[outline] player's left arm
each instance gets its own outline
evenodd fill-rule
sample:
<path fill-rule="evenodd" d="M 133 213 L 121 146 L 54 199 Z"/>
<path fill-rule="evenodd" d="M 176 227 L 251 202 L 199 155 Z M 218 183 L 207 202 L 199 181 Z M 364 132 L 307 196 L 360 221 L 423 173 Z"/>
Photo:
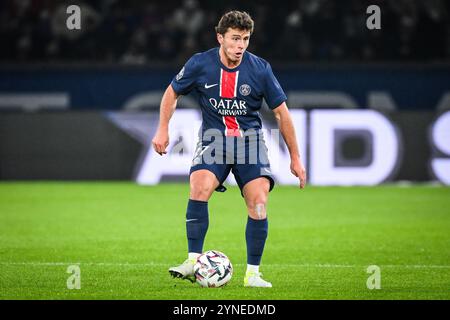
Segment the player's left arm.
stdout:
<path fill-rule="evenodd" d="M 301 159 L 292 118 L 285 102 L 273 109 L 281 134 L 288 148 L 291 160 L 290 168 L 292 173 L 299 178 L 300 184 L 300 188 L 304 188 L 306 184 L 306 171 Z"/>

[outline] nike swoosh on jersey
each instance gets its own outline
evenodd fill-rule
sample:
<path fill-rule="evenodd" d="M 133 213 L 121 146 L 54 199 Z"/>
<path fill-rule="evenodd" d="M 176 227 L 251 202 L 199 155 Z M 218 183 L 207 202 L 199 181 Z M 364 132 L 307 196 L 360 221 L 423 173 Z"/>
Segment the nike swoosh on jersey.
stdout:
<path fill-rule="evenodd" d="M 206 88 L 204 89 L 208 89 L 218 85 L 219 84 L 215 84 L 209 85 L 206 83 L 204 87 Z"/>
<path fill-rule="evenodd" d="M 199 220 L 197 219 L 187 219 L 186 222 L 189 222 Z"/>

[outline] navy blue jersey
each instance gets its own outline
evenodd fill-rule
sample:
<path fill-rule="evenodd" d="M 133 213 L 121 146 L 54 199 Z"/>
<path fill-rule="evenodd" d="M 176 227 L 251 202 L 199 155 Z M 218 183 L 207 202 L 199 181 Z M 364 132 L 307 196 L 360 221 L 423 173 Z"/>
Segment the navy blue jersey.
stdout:
<path fill-rule="evenodd" d="M 185 95 L 193 92 L 197 98 L 202 111 L 203 120 L 202 127 L 203 131 L 210 129 L 219 129 L 226 136 L 242 136 L 244 131 L 251 129 L 260 130 L 262 125 L 259 112 L 264 98 L 272 110 L 288 99 L 273 73 L 270 64 L 263 59 L 246 51 L 239 66 L 231 69 L 222 64 L 219 55 L 219 48 L 214 48 L 205 52 L 196 54 L 190 58 L 178 74 L 172 79 L 171 86 L 178 95 Z"/>

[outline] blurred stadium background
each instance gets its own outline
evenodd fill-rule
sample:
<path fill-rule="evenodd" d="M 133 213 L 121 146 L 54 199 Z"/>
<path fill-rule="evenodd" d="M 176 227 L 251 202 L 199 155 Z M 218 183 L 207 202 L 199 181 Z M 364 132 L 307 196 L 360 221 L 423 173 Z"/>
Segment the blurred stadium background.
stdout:
<path fill-rule="evenodd" d="M 152 151 L 150 141 L 156 129 L 160 99 L 166 87 L 192 54 L 216 46 L 214 27 L 222 13 L 230 9 L 246 10 L 255 20 L 256 28 L 248 50 L 268 60 L 286 93 L 309 176 L 309 187 L 302 194 L 288 186 L 298 183 L 289 173 L 286 148 L 267 137 L 278 188 L 272 197 L 278 215 L 273 214 L 266 269 L 278 288 L 266 298 L 437 298 L 449 299 L 449 248 L 450 122 L 450 3 L 444 0 L 395 0 L 195 1 L 100 0 L 96 1 L 5 0 L 0 2 L 0 236 L 1 298 L 121 298 L 193 298 L 193 291 L 175 291 L 165 277 L 169 264 L 178 262 L 185 249 L 183 220 L 188 188 L 188 171 L 201 115 L 192 96 L 181 97 L 172 122 L 170 154 L 162 159 Z M 235 211 L 246 211 L 236 200 L 239 193 L 233 188 L 210 205 L 222 214 L 211 217 L 227 227 L 210 229 L 207 248 L 220 248 L 244 266 L 243 226 L 234 220 Z M 65 281 L 65 264 L 71 261 L 84 263 L 91 273 L 83 278 L 90 282 L 89 296 L 71 295 L 58 286 Z M 383 284 L 392 288 L 379 295 L 370 295 L 365 286 L 365 265 L 380 263 L 395 271 Z M 81 30 L 67 30 L 67 6 L 75 4 L 81 7 Z M 366 25 L 368 5 L 381 7 L 381 30 L 369 30 Z M 227 294 L 208 293 L 210 298 L 262 298 L 256 293 L 241 295 L 235 283 Z M 276 126 L 268 108 L 260 110 L 266 130 Z M 280 267 L 279 254 L 286 254 L 288 265 Z M 301 272 L 301 282 L 283 276 Z M 148 283 L 148 267 L 157 271 Z M 318 188 L 313 186 L 345 186 L 357 188 Z M 104 181 L 100 183 L 66 183 L 79 181 Z M 352 276 L 355 269 L 360 272 L 356 283 Z M 401 266 L 409 269 L 405 278 Z M 300 249 L 292 255 L 292 245 Z M 291 235 L 289 244 L 282 236 Z M 44 268 L 38 275 L 35 268 Z"/>
<path fill-rule="evenodd" d="M 272 1 L 247 2 L 243 4 L 231 1 L 113 1 L 54 1 L 8 0 L 0 4 L 0 32 L 2 43 L 0 54 L 0 180 L 54 179 L 89 180 L 136 180 L 149 184 L 180 179 L 185 180 L 193 145 L 192 126 L 173 125 L 172 142 L 185 141 L 183 156 L 172 160 L 181 167 L 179 171 L 161 168 L 147 151 L 156 123 L 160 98 L 166 86 L 191 55 L 216 45 L 214 27 L 223 12 L 236 7 L 248 11 L 257 23 L 249 50 L 269 60 L 289 98 L 288 105 L 297 115 L 299 136 L 312 184 L 376 184 L 388 181 L 437 181 L 450 184 L 449 154 L 449 115 L 444 112 L 450 109 L 450 28 L 449 5 L 447 1 L 348 1 L 316 0 L 285 1 L 281 7 Z M 199 116 L 194 99 L 189 96 L 180 100 L 178 119 L 188 117 L 195 122 Z M 67 6 L 76 3 L 81 7 L 81 30 L 69 30 L 66 26 Z M 373 3 L 381 7 L 381 30 L 368 30 L 366 8 Z M 337 122 L 324 127 L 328 109 L 343 109 Z M 264 109 L 262 113 L 267 128 L 273 127 L 273 117 Z M 279 172 L 279 182 L 293 183 L 286 173 Z M 147 173 L 147 166 L 160 168 L 160 174 Z M 326 131 L 334 132 L 330 141 L 323 141 Z M 371 116 L 381 118 L 372 126 Z M 286 152 L 281 146 L 281 163 Z M 353 177 L 342 180 L 340 174 Z M 365 179 L 362 171 L 373 177 Z"/>
<path fill-rule="evenodd" d="M 1 55 L 2 61 L 15 63 L 94 62 L 120 64 L 148 64 L 161 63 L 170 67 L 177 67 L 193 54 L 216 45 L 213 29 L 220 17 L 225 11 L 236 8 L 248 11 L 256 22 L 256 30 L 251 42 L 251 50 L 272 62 L 290 63 L 331 61 L 344 62 L 402 62 L 406 61 L 421 62 L 448 62 L 450 57 L 449 13 L 448 2 L 441 0 L 422 1 L 412 0 L 389 1 L 383 0 L 348 0 L 339 2 L 328 0 L 291 0 L 277 6 L 275 1 L 201 1 L 195 0 L 175 1 L 171 0 L 162 2 L 137 0 L 128 1 L 110 0 L 78 1 L 44 0 L 6 0 L 1 3 L 1 23 L 0 30 L 3 48 Z M 68 30 L 65 23 L 67 17 L 66 8 L 71 4 L 80 4 L 83 14 L 83 26 L 79 32 Z M 364 27 L 367 18 L 366 7 L 374 4 L 381 6 L 383 15 L 382 31 L 370 31 Z"/>

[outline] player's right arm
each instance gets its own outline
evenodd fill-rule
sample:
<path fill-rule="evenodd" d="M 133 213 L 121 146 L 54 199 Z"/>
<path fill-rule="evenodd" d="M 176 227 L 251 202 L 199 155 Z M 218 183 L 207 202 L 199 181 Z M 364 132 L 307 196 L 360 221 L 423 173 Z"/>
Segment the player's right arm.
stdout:
<path fill-rule="evenodd" d="M 172 87 L 172 85 L 169 85 L 163 95 L 160 106 L 160 116 L 158 128 L 154 137 L 153 136 L 152 144 L 154 149 L 158 154 L 162 155 L 167 153 L 166 149 L 169 144 L 169 123 L 172 116 L 176 108 L 178 95 L 177 94 Z"/>
<path fill-rule="evenodd" d="M 177 100 L 178 96 L 183 95 L 187 95 L 195 87 L 199 69 L 198 54 L 196 54 L 188 60 L 181 70 L 173 79 L 171 83 L 166 90 L 162 98 L 160 108 L 160 117 L 158 129 L 152 141 L 153 147 L 158 154 L 162 155 L 167 153 L 166 149 L 169 144 L 169 122 L 176 108 Z"/>

